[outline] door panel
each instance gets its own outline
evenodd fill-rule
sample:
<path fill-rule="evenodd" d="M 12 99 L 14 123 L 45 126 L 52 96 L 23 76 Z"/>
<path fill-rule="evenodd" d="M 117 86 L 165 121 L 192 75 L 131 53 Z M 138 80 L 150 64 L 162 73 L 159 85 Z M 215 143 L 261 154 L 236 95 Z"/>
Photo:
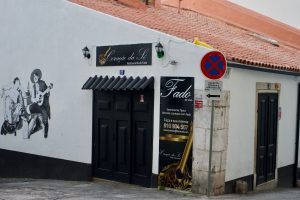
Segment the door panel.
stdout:
<path fill-rule="evenodd" d="M 99 152 L 101 152 L 99 161 L 98 162 L 98 167 L 105 167 L 105 164 L 108 163 L 109 163 L 108 157 L 109 151 L 108 139 L 109 135 L 108 120 L 99 120 L 99 121 L 98 125 L 100 126 L 98 130 L 100 130 L 99 135 L 99 139 L 98 143 L 99 143 L 98 149 L 99 147 Z"/>
<path fill-rule="evenodd" d="M 275 179 L 276 160 L 276 156 L 277 130 L 278 110 L 278 95 L 276 94 L 270 94 L 268 95 L 269 99 L 269 111 L 268 130 L 267 134 L 268 138 L 267 144 L 268 160 L 267 177 L 267 181 L 274 179 Z"/>
<path fill-rule="evenodd" d="M 113 123 L 112 118 L 113 120 L 112 110 L 113 96 L 108 93 L 103 93 L 101 94 L 95 90 L 94 95 L 94 125 L 93 144 L 94 148 L 93 157 L 93 162 L 95 163 L 93 166 L 93 171 L 95 176 L 107 178 L 112 178 L 114 170 L 114 162 L 113 158 L 115 153 L 113 146 L 114 146 L 113 135 Z"/>
<path fill-rule="evenodd" d="M 130 146 L 131 134 L 130 136 L 131 130 L 131 115 L 130 111 L 131 99 L 131 94 L 127 92 L 119 92 L 114 94 L 115 96 L 115 103 L 114 118 L 116 130 L 115 136 L 116 142 L 115 148 L 117 153 L 115 159 L 115 180 L 130 183 Z"/>
<path fill-rule="evenodd" d="M 257 128 L 258 126 L 257 137 L 257 166 L 256 170 L 257 174 L 257 184 L 261 184 L 261 183 L 265 182 L 266 176 L 266 147 L 265 145 L 266 141 L 266 137 L 267 127 L 265 122 L 267 118 L 267 96 L 262 94 L 259 94 L 258 99 L 258 121 Z"/>
<path fill-rule="evenodd" d="M 152 139 L 153 127 L 153 103 L 154 99 L 153 98 L 154 94 L 152 89 L 148 91 L 138 91 L 134 92 L 133 97 L 133 128 L 134 126 L 133 135 L 133 148 L 132 171 L 132 183 L 141 185 L 146 186 L 150 186 L 152 163 Z"/>
<path fill-rule="evenodd" d="M 119 166 L 128 164 L 128 160 L 129 160 L 127 153 L 128 152 L 123 150 L 126 150 L 128 146 L 126 138 L 127 138 L 128 134 L 128 130 L 126 126 L 122 126 L 122 122 L 125 122 L 123 121 L 119 121 L 118 126 L 118 133 L 117 131 L 118 143 L 117 145 L 118 149 L 118 154 L 117 152 L 118 157 L 117 161 Z M 127 169 L 126 171 L 128 171 Z"/>
<path fill-rule="evenodd" d="M 153 90 L 151 91 L 127 92 L 122 91 L 110 92 L 94 92 L 94 132 L 93 139 L 94 143 L 93 160 L 94 176 L 124 182 L 137 184 L 145 186 L 150 186 L 151 180 L 152 159 L 153 109 Z"/>
<path fill-rule="evenodd" d="M 133 172 L 136 174 L 145 175 L 145 160 L 146 152 L 145 145 L 145 140 L 147 136 L 147 133 L 144 127 L 142 126 L 145 126 L 145 123 L 137 121 L 136 120 L 135 133 L 135 137 L 134 156 L 134 168 Z"/>
<path fill-rule="evenodd" d="M 136 122 L 138 127 L 136 131 L 135 130 L 136 136 L 135 134 L 136 142 L 136 150 L 139 150 L 137 151 L 136 152 L 136 164 L 140 166 L 144 166 L 145 164 L 145 151 L 146 153 L 145 144 L 146 130 L 140 126 L 140 122 Z"/>
<path fill-rule="evenodd" d="M 256 181 L 257 185 L 266 182 L 275 178 L 276 160 L 277 124 L 278 99 L 278 93 L 259 93 L 258 96 L 258 111 L 257 134 L 257 154 L 256 169 L 257 179 Z"/>

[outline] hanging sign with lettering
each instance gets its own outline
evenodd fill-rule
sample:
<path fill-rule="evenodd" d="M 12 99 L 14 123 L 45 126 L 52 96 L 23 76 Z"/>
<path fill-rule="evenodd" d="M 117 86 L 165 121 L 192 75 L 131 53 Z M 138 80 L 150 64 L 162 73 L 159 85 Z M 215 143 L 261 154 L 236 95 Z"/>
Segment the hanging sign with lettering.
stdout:
<path fill-rule="evenodd" d="M 159 155 L 159 184 L 164 186 L 183 190 L 187 190 L 191 189 L 191 179 L 192 155 L 193 123 L 194 97 L 194 77 L 161 77 L 160 110 L 160 132 Z"/>
<path fill-rule="evenodd" d="M 152 44 L 150 43 L 143 43 L 139 44 L 122 45 L 106 46 L 100 46 L 96 47 L 96 66 L 110 66 L 143 65 L 151 65 L 152 63 Z"/>

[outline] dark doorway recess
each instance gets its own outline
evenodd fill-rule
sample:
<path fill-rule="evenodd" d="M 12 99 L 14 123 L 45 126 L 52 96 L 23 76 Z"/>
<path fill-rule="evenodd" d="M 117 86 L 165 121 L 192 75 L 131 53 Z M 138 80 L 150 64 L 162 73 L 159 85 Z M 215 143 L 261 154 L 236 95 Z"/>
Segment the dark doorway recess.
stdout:
<path fill-rule="evenodd" d="M 153 127 L 153 110 L 154 94 L 152 89 L 148 89 L 137 91 L 102 91 L 94 90 L 93 119 L 93 176 L 101 178 L 150 187 L 151 183 L 152 165 L 152 149 Z"/>
<path fill-rule="evenodd" d="M 257 133 L 257 143 L 256 172 L 257 176 L 256 183 L 258 185 L 269 181 L 275 179 L 276 159 L 277 130 L 278 116 L 278 93 L 258 93 L 258 110 Z"/>

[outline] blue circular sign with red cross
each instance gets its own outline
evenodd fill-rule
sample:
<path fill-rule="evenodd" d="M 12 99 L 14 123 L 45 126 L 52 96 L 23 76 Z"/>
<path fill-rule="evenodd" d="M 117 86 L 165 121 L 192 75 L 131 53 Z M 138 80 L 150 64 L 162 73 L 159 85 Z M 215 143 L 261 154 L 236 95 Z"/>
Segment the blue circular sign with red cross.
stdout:
<path fill-rule="evenodd" d="M 225 74 L 227 66 L 227 64 L 226 60 L 224 56 L 221 52 L 215 51 L 213 51 L 208 53 L 202 58 L 201 63 L 201 70 L 202 72 L 207 78 L 212 79 L 214 80 L 219 79 Z"/>

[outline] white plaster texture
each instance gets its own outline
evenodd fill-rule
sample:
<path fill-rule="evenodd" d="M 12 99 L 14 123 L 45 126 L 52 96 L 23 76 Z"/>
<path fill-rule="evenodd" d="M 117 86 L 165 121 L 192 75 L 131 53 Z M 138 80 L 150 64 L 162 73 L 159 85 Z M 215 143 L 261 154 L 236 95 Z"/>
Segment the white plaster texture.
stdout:
<path fill-rule="evenodd" d="M 297 77 L 279 74 L 262 72 L 232 68 L 229 79 L 223 79 L 223 88 L 230 90 L 229 128 L 228 139 L 227 161 L 226 168 L 226 181 L 253 174 L 255 173 L 256 130 L 256 82 L 279 83 L 281 84 L 281 90 L 279 96 L 279 104 L 282 108 L 282 118 L 278 121 L 277 154 L 277 168 L 289 165 L 294 163 L 296 122 L 297 94 L 297 85 L 299 81 Z"/>
<path fill-rule="evenodd" d="M 52 117 L 49 123 L 49 136 L 46 140 L 41 133 L 34 134 L 29 140 L 24 140 L 21 134 L 16 136 L 8 135 L 0 139 L 0 148 L 34 154 L 87 163 L 91 163 L 92 143 L 92 91 L 82 91 L 81 87 L 90 76 L 99 75 L 118 76 L 120 68 L 125 70 L 125 75 L 136 77 L 151 76 L 155 78 L 153 141 L 153 153 L 152 172 L 158 174 L 159 137 L 160 76 L 178 76 L 195 77 L 195 89 L 203 89 L 204 82 L 199 66 L 202 57 L 209 49 L 196 46 L 188 42 L 169 35 L 152 30 L 121 19 L 98 12 L 64 0 L 1 0 L 0 5 L 0 23 L 1 27 L 0 36 L 0 55 L 5 55 L 0 58 L 1 71 L 0 78 L 0 87 L 12 81 L 14 77 L 19 77 L 24 88 L 33 69 L 38 68 L 42 70 L 44 80 L 53 82 L 54 86 L 51 92 L 50 100 Z M 129 66 L 95 67 L 95 46 L 134 44 L 137 43 L 153 43 L 152 66 Z M 159 40 L 164 45 L 166 56 L 162 59 L 157 59 L 154 47 Z M 91 52 L 91 60 L 84 59 L 81 49 L 87 45 Z M 169 60 L 175 60 L 179 63 L 175 66 L 168 65 Z M 0 110 L 0 122 L 3 121 L 3 109 L 1 105 Z"/>

